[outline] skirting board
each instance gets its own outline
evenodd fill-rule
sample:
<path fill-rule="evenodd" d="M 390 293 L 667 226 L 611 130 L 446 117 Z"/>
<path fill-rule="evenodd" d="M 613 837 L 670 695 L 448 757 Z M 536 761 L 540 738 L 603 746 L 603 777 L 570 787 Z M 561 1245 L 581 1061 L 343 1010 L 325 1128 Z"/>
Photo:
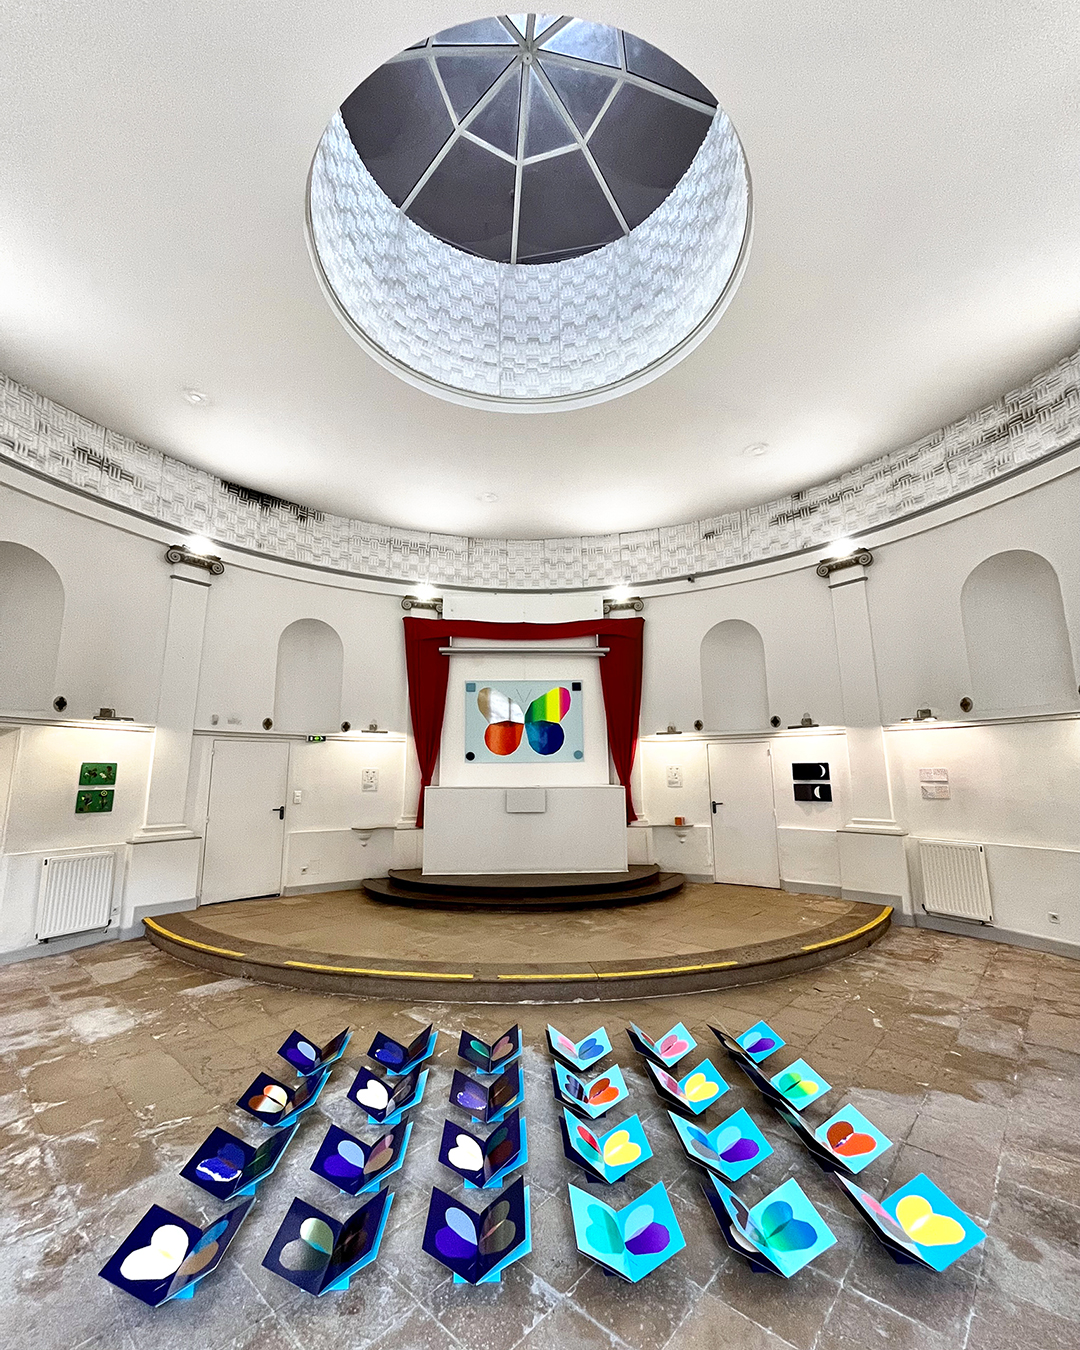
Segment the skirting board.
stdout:
<path fill-rule="evenodd" d="M 842 888 L 839 894 L 844 900 L 883 906 L 891 906 L 894 911 L 893 923 L 897 921 L 897 917 L 903 910 L 903 898 L 896 894 L 882 893 L 846 888 Z"/>
<path fill-rule="evenodd" d="M 808 882 L 786 879 L 781 879 L 781 889 L 786 892 L 794 894 L 805 894 L 826 896 L 836 898 L 841 898 L 841 885 L 835 884 Z"/>
<path fill-rule="evenodd" d="M 129 926 L 118 930 L 116 935 L 121 941 L 144 936 L 142 920 L 166 914 L 189 912 L 197 907 L 197 899 L 192 897 L 182 901 L 170 901 L 136 906 L 133 910 L 133 923 Z"/>
<path fill-rule="evenodd" d="M 1036 950 L 1080 960 L 1080 944 L 1062 940 L 1050 939 L 989 925 L 952 919 L 948 917 L 923 913 L 912 916 L 896 912 L 892 915 L 894 925 L 911 926 Z"/>
<path fill-rule="evenodd" d="M 36 942 L 30 946 L 0 953 L 0 966 L 40 957 L 53 956 L 104 943 L 118 940 L 121 935 L 118 929 L 110 929 L 57 938 L 46 942 Z M 142 931 L 141 926 L 137 936 L 141 936 Z"/>
<path fill-rule="evenodd" d="M 306 894 L 312 894 L 359 889 L 362 884 L 362 880 L 344 880 L 335 882 L 316 884 L 308 884 L 283 887 L 280 893 L 283 896 L 292 896 Z"/>

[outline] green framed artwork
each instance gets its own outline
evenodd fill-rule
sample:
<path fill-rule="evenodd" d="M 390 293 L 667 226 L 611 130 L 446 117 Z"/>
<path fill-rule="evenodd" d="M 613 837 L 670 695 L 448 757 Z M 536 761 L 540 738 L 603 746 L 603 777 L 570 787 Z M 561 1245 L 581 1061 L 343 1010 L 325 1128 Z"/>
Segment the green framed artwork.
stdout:
<path fill-rule="evenodd" d="M 79 786 L 106 785 L 114 785 L 116 781 L 117 769 L 117 763 L 102 763 L 84 762 L 81 766 L 79 781 Z"/>
<path fill-rule="evenodd" d="M 77 793 L 75 810 L 75 814 L 92 813 L 107 813 L 113 810 L 114 791 L 110 789 L 95 789 L 91 790 L 82 790 Z"/>

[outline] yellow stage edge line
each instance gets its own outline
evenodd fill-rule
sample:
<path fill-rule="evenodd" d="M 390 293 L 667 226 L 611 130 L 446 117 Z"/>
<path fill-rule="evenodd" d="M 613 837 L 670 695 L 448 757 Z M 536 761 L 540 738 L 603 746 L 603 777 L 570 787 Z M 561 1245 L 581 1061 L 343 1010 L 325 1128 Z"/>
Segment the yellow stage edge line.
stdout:
<path fill-rule="evenodd" d="M 411 978 L 437 980 L 471 980 L 475 978 L 471 973 L 456 973 L 432 971 L 421 972 L 367 968 L 349 968 L 331 965 L 289 960 L 284 963 L 285 966 L 333 973 L 378 976 L 393 978 Z"/>
<path fill-rule="evenodd" d="M 170 931 L 160 926 L 151 919 L 143 919 L 144 926 L 152 929 L 168 940 L 182 945 L 214 954 L 243 959 L 248 959 L 246 953 L 218 947 L 181 936 Z"/>
<path fill-rule="evenodd" d="M 741 964 L 736 961 L 709 963 L 666 968 L 657 968 L 646 970 L 639 970 L 598 973 L 597 978 L 602 979 L 624 978 L 628 977 L 699 972 L 716 970 L 735 967 Z"/>
<path fill-rule="evenodd" d="M 818 943 L 803 946 L 801 950 L 805 952 L 826 948 L 846 942 L 877 926 L 888 916 L 892 914 L 894 907 L 886 906 L 873 920 L 846 934 Z"/>

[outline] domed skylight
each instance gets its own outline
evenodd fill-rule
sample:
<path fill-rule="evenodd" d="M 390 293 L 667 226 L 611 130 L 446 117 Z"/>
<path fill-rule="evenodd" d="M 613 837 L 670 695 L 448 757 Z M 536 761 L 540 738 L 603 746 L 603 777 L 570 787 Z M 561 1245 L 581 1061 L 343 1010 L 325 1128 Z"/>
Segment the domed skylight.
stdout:
<path fill-rule="evenodd" d="M 461 24 L 414 46 L 373 72 L 343 104 L 340 113 L 361 161 L 392 202 L 429 233 L 471 253 L 500 262 L 543 263 L 586 253 L 627 235 L 664 201 L 688 168 L 703 141 L 716 110 L 716 99 L 690 72 L 650 44 L 620 30 L 566 16 L 526 14 L 494 17 Z"/>

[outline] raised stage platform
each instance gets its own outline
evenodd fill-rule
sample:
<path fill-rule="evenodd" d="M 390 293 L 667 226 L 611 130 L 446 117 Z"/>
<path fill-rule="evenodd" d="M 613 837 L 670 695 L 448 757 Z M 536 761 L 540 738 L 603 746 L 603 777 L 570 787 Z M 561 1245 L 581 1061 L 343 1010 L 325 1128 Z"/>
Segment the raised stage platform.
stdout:
<path fill-rule="evenodd" d="M 686 881 L 681 873 L 661 872 L 656 865 L 631 865 L 626 872 L 457 875 L 426 875 L 419 869 L 391 870 L 386 878 L 373 878 L 362 882 L 362 889 L 373 899 L 398 904 L 443 907 L 479 907 L 552 909 L 634 904 L 665 898 L 681 890 Z"/>
<path fill-rule="evenodd" d="M 679 892 L 647 906 L 517 912 L 461 908 L 451 916 L 423 906 L 391 907 L 356 890 L 242 901 L 202 907 L 193 912 L 143 920 L 149 941 L 185 962 L 227 974 L 343 995 L 475 1003 L 606 1001 L 710 990 L 774 979 L 836 960 L 877 940 L 889 927 L 892 908 L 750 887 L 687 883 Z"/>

